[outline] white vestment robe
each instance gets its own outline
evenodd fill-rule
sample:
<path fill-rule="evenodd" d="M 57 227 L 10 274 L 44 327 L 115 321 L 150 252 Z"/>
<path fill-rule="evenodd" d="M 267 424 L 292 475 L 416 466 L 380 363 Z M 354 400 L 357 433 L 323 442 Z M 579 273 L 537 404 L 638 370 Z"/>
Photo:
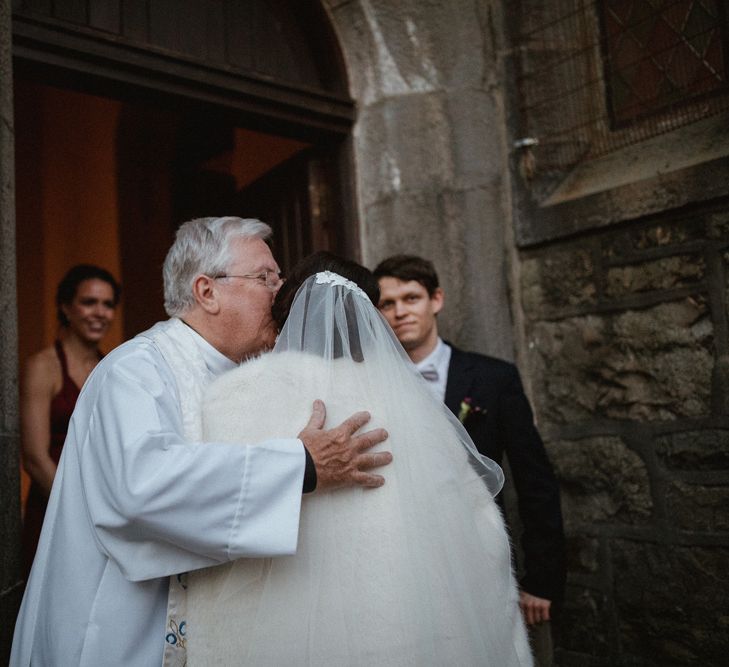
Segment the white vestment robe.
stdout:
<path fill-rule="evenodd" d="M 172 319 L 122 345 L 102 360 L 86 382 L 76 405 L 50 498 L 38 549 L 16 625 L 10 665 L 24 665 L 155 665 L 162 665 L 169 576 L 241 558 L 292 554 L 296 551 L 305 455 L 299 439 L 274 439 L 243 448 L 240 444 L 192 442 L 184 437 L 186 416 L 180 408 L 180 372 L 173 372 L 154 336 L 157 328 L 174 335 L 193 364 L 205 370 L 205 377 L 190 375 L 189 381 L 206 383 L 234 365 L 179 320 Z"/>

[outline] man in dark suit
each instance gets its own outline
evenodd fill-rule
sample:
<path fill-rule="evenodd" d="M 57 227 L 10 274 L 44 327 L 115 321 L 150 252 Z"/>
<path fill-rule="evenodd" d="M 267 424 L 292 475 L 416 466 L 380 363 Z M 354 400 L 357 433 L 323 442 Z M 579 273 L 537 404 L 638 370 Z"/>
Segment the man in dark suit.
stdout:
<path fill-rule="evenodd" d="M 563 529 L 558 485 L 533 419 L 532 411 L 524 392 L 517 368 L 511 363 L 483 355 L 462 351 L 442 341 L 438 335 L 437 316 L 443 306 L 444 294 L 432 263 L 419 257 L 400 255 L 383 260 L 374 271 L 381 289 L 380 309 L 408 354 L 425 378 L 433 391 L 460 418 L 480 453 L 500 463 L 505 453 L 512 473 L 523 531 L 520 542 L 524 555 L 524 576 L 520 582 L 520 604 L 525 620 L 532 630 L 549 622 L 554 608 L 562 598 L 565 578 Z M 535 644 L 549 644 L 544 650 L 534 645 L 539 664 L 551 664 L 551 642 L 547 628 L 545 641 L 544 632 L 531 632 Z"/>

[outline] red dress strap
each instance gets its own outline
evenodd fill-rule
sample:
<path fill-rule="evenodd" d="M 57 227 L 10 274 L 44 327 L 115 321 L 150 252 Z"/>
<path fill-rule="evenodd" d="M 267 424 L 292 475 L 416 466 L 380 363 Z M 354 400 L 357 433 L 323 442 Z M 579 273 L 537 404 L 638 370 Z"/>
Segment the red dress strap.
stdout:
<path fill-rule="evenodd" d="M 62 371 L 62 386 L 58 394 L 51 401 L 51 434 L 50 453 L 54 461 L 58 462 L 66 435 L 71 416 L 80 392 L 79 388 L 68 373 L 68 365 L 64 349 L 60 340 L 55 340 L 55 347 Z"/>

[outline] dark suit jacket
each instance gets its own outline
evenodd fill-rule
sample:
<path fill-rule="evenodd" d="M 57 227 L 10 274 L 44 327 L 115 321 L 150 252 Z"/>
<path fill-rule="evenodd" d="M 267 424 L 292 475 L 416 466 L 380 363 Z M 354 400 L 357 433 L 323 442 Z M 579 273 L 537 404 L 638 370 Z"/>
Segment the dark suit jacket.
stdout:
<path fill-rule="evenodd" d="M 558 606 L 563 594 L 565 579 L 564 537 L 558 485 L 539 434 L 535 427 L 532 411 L 524 392 L 517 368 L 512 364 L 498 359 L 459 350 L 451 345 L 452 351 L 447 382 L 445 401 L 450 410 L 458 416 L 462 400 L 469 398 L 473 407 L 463 424 L 480 452 L 501 464 L 504 453 L 507 456 L 518 500 L 519 513 L 523 527 L 521 543 L 524 554 L 525 575 L 520 583 L 523 590 L 536 596 L 548 599 Z"/>

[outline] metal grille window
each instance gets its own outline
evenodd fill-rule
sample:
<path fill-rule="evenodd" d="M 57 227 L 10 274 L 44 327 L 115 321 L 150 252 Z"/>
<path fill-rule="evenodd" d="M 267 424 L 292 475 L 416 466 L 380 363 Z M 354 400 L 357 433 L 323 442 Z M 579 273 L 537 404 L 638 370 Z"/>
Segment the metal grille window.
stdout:
<path fill-rule="evenodd" d="M 517 59 L 517 88 L 520 137 L 539 140 L 535 155 L 543 188 L 578 164 L 729 109 L 727 25 L 726 0 L 524 0 L 513 5 Z"/>
<path fill-rule="evenodd" d="M 661 2 L 657 0 L 600 1 L 600 15 L 603 40 L 609 109 L 615 126 L 727 87 L 727 81 L 725 25 L 721 22 L 719 0 L 684 0 L 676 2 Z"/>

